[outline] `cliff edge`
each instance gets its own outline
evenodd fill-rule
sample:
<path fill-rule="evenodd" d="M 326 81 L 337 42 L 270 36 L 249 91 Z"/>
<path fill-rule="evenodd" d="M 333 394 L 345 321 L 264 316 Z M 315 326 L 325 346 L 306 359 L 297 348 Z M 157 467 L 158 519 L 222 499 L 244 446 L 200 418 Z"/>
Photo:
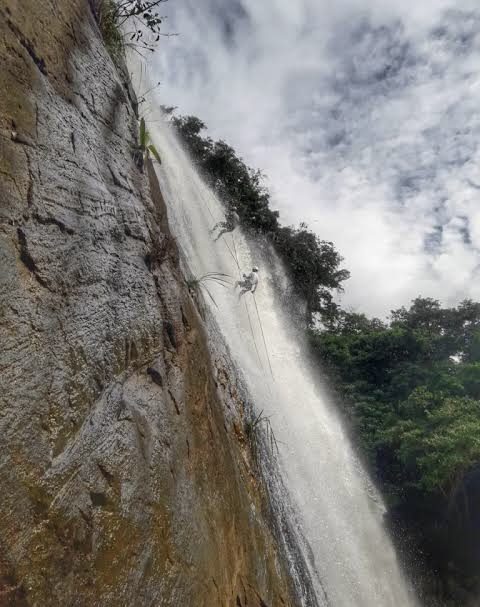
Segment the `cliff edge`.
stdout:
<path fill-rule="evenodd" d="M 0 10 L 0 344 L 0 487 L 0 606 L 199 606 L 274 607 L 294 604 L 287 574 L 268 519 L 267 497 L 255 469 L 244 431 L 242 399 L 227 358 L 210 358 L 205 330 L 178 268 L 178 251 L 168 229 L 161 190 L 151 165 L 147 166 L 149 178 L 134 165 L 139 125 L 129 90 L 106 51 L 88 0 L 29 2 L 3 1 Z"/>

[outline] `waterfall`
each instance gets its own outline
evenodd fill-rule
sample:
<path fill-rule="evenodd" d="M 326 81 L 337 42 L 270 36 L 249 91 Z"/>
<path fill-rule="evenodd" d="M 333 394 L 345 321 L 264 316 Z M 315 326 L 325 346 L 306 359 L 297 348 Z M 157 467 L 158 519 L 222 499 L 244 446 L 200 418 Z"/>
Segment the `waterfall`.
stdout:
<path fill-rule="evenodd" d="M 221 272 L 238 281 L 239 271 L 249 272 L 253 264 L 259 266 L 259 285 L 255 298 L 248 292 L 240 302 L 236 291 L 212 282 L 208 286 L 215 303 L 205 297 L 235 363 L 244 377 L 256 411 L 268 416 L 279 448 L 278 465 L 296 515 L 308 544 L 304 558 L 311 565 L 313 578 L 319 580 L 317 604 L 333 607 L 405 607 L 417 605 L 401 572 L 394 549 L 382 522 L 383 503 L 354 452 L 340 420 L 310 367 L 300 340 L 294 333 L 277 299 L 270 262 L 244 238 L 239 229 L 215 242 L 210 232 L 213 225 L 224 217 L 222 205 L 197 173 L 169 126 L 153 106 L 149 110 L 149 133 L 163 160 L 157 170 L 168 209 L 170 228 L 178 241 L 186 268 L 192 276 L 199 277 L 209 272 Z M 277 263 L 275 279 L 278 283 L 281 266 Z"/>

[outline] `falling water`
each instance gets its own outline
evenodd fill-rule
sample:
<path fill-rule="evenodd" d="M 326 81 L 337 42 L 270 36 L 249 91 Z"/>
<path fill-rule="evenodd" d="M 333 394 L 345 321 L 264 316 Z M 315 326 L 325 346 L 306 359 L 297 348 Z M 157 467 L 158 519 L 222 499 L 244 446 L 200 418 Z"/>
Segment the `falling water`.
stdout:
<path fill-rule="evenodd" d="M 222 205 L 198 175 L 170 128 L 154 110 L 150 110 L 149 131 L 163 161 L 158 171 L 168 209 L 170 226 L 180 245 L 188 272 L 197 278 L 209 272 L 223 272 L 237 281 L 240 269 L 249 271 L 253 262 L 260 267 L 257 295 L 258 313 L 251 293 L 240 302 L 234 289 L 226 289 L 214 283 L 209 284 L 216 306 L 210 301 L 212 312 L 238 367 L 246 379 L 251 397 L 257 410 L 268 415 L 279 446 L 279 464 L 283 478 L 309 546 L 310 557 L 304 556 L 314 569 L 314 577 L 320 581 L 317 604 L 335 607 L 408 607 L 416 604 L 403 577 L 392 545 L 382 524 L 383 504 L 354 453 L 341 422 L 314 378 L 300 342 L 291 331 L 288 321 L 277 302 L 267 261 L 258 257 L 238 229 L 214 243 L 210 230 L 215 222 L 223 218 Z"/>

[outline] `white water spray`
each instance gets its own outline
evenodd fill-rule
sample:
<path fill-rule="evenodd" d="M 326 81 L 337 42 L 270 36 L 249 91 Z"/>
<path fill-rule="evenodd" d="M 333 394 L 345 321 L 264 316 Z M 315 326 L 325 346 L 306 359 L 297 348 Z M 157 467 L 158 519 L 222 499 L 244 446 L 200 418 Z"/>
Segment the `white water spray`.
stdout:
<path fill-rule="evenodd" d="M 236 364 L 241 369 L 258 412 L 262 410 L 268 415 L 280 449 L 279 462 L 284 479 L 314 559 L 304 556 L 314 570 L 312 577 L 320 580 L 317 600 L 319 605 L 334 607 L 411 607 L 416 604 L 401 573 L 394 550 L 382 524 L 383 505 L 353 451 L 340 421 L 319 389 L 303 356 L 301 345 L 289 331 L 288 322 L 277 303 L 266 268 L 268 264 L 257 258 L 253 261 L 260 267 L 260 281 L 256 296 L 261 323 L 268 348 L 274 381 L 271 376 L 258 318 L 251 293 L 239 302 L 237 293 L 214 283 L 209 286 L 218 308 L 212 305 L 212 310 Z M 237 229 L 233 238 L 227 235 L 215 243 L 210 233 L 213 224 L 223 217 L 223 207 L 198 175 L 168 126 L 151 108 L 149 131 L 162 159 L 158 172 L 162 189 L 168 208 L 170 228 L 178 240 L 190 273 L 197 278 L 209 272 L 223 272 L 238 281 L 239 273 L 235 257 L 243 271 L 249 271 L 253 262 L 251 249 Z"/>

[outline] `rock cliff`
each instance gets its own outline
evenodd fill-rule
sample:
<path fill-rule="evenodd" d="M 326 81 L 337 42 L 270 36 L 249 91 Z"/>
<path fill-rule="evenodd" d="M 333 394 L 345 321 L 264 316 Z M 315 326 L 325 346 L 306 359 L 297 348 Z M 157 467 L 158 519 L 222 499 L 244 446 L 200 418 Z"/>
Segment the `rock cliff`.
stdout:
<path fill-rule="evenodd" d="M 133 161 L 138 129 L 131 92 L 107 53 L 88 0 L 42 2 L 3 0 L 0 5 L 0 376 L 0 505 L 0 605 L 5 606 L 246 606 L 271 607 L 294 605 L 290 584 L 268 517 L 268 499 L 256 472 L 244 430 L 244 403 L 227 355 L 210 356 L 205 328 L 180 274 L 176 244 L 169 231 L 160 188 L 150 164 L 142 174 Z"/>

